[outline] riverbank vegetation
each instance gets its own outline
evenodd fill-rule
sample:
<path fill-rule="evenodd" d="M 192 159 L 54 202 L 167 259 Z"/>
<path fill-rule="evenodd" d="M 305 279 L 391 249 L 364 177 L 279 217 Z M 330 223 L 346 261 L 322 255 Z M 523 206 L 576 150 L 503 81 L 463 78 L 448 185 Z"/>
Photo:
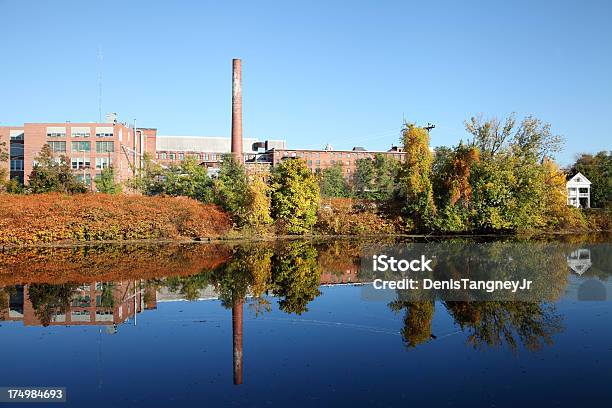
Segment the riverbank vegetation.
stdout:
<path fill-rule="evenodd" d="M 217 237 L 225 234 L 231 229 L 231 221 L 228 215 L 215 205 L 205 205 L 189 198 L 149 197 L 130 195 L 80 194 L 76 200 L 74 195 L 55 193 L 47 193 L 29 196 L 6 194 L 0 195 L 0 245 L 9 245 L 40 244 L 56 242 L 133 240 L 156 239 L 199 239 L 207 237 Z"/>
<path fill-rule="evenodd" d="M 28 243 L 73 240 L 179 238 L 227 235 L 231 222 L 233 237 L 294 234 L 460 234 L 610 230 L 612 194 L 612 157 L 609 152 L 582 156 L 565 172 L 554 161 L 554 155 L 562 149 L 562 138 L 552 133 L 549 125 L 529 115 L 520 121 L 511 116 L 503 120 L 474 117 L 464 123 L 469 137 L 455 146 L 431 148 L 428 130 L 407 122 L 400 133 L 405 159 L 381 154 L 356 160 L 354 172 L 348 178 L 340 163 L 313 173 L 300 158 L 288 158 L 270 170 L 266 169 L 248 170 L 227 154 L 214 177 L 193 158 L 187 158 L 179 164 L 164 168 L 145 156 L 143 166 L 125 186 L 116 183 L 113 167 L 104 169 L 95 181 L 98 190 L 111 196 L 86 194 L 74 200 L 65 195 L 84 194 L 88 189 L 78 180 L 64 157 L 55 157 L 47 145 L 41 150 L 26 187 L 3 181 L 0 191 L 28 194 L 24 196 L 3 195 L 4 221 L 1 242 Z M 601 209 L 581 210 L 566 205 L 566 177 L 579 171 L 592 181 L 592 203 Z M 53 221 L 31 221 L 30 208 Z M 51 208 L 71 208 L 64 218 L 55 216 Z M 138 205 L 151 209 L 152 218 L 143 219 Z M 50 192 L 61 192 L 64 196 L 37 196 Z M 202 219 L 220 224 L 201 227 Z M 91 217 L 90 212 L 104 214 L 101 218 Z M 25 225 L 35 225 L 29 234 Z M 0 160 L 7 159 L 0 151 Z"/>

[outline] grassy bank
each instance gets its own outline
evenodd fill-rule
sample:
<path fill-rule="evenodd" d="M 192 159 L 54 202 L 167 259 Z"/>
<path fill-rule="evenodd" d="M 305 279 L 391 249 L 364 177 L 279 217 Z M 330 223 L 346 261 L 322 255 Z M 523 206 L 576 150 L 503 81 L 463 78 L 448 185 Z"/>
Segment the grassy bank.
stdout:
<path fill-rule="evenodd" d="M 0 194 L 0 245 L 26 245 L 61 242 L 115 241 L 157 239 L 186 239 L 217 238 L 229 232 L 232 224 L 228 215 L 215 205 L 205 204 L 186 198 L 132 196 L 124 195 L 89 194 L 69 195 L 54 193 L 44 194 L 22 195 Z"/>

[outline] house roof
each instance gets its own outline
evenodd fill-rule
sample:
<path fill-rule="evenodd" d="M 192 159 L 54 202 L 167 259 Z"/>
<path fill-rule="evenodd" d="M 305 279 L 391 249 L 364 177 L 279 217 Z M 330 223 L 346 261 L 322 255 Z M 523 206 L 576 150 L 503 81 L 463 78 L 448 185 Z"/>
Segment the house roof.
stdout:
<path fill-rule="evenodd" d="M 568 180 L 567 184 L 578 185 L 589 185 L 593 184 L 581 173 L 579 172 L 576 174 Z"/>

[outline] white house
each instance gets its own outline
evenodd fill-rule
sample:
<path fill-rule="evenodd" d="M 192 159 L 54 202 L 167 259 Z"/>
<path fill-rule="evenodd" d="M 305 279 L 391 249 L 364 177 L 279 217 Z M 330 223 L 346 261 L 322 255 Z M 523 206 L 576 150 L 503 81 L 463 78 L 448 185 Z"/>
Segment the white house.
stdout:
<path fill-rule="evenodd" d="M 584 175 L 579 172 L 567 181 L 566 185 L 567 189 L 567 204 L 579 208 L 590 208 L 590 189 L 591 183 Z"/>

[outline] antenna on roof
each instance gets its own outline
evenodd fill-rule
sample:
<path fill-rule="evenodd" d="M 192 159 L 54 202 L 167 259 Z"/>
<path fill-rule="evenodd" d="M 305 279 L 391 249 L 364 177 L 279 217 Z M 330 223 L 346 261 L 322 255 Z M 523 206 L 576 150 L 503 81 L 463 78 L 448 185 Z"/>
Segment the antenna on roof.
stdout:
<path fill-rule="evenodd" d="M 101 123 L 102 121 L 102 69 L 103 55 L 102 51 L 101 46 L 98 46 L 97 60 L 98 64 L 98 84 L 99 92 L 98 99 L 99 121 L 97 122 Z"/>

